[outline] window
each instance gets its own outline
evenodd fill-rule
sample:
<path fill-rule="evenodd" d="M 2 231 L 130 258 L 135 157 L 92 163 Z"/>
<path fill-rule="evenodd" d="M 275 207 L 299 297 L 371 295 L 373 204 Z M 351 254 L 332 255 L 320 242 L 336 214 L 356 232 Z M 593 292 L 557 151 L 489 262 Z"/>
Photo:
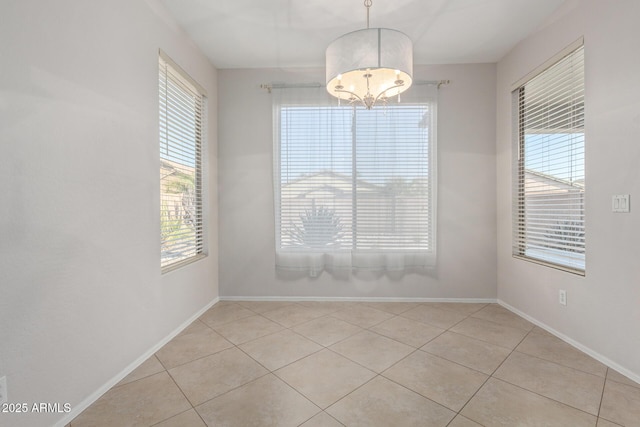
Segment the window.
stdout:
<path fill-rule="evenodd" d="M 581 40 L 562 53 L 552 64 L 516 88 L 513 94 L 515 126 L 514 196 L 513 243 L 513 255 L 584 275 L 585 267 L 585 148 L 584 119 L 584 50 Z"/>
<path fill-rule="evenodd" d="M 159 132 L 160 154 L 160 176 L 161 270 L 165 272 L 200 258 L 203 254 L 202 149 L 203 145 L 206 102 L 204 91 L 162 52 L 160 52 L 159 63 Z"/>
<path fill-rule="evenodd" d="M 323 269 L 364 269 L 397 270 L 435 266 L 435 131 L 436 87 L 422 87 L 412 91 L 423 94 L 420 100 L 411 100 L 404 94 L 402 103 L 375 107 L 371 110 L 347 105 L 338 106 L 331 104 L 324 88 L 287 88 L 274 91 L 275 107 L 274 170 L 276 221 L 276 265 L 280 268 L 307 271 L 313 276 Z"/>

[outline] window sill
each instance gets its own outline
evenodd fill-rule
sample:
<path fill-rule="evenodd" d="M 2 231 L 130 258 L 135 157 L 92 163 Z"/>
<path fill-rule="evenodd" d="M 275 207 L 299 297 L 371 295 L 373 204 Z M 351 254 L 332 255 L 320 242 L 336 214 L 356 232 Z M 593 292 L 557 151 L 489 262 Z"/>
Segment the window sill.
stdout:
<path fill-rule="evenodd" d="M 181 268 L 189 264 L 191 264 L 207 257 L 208 256 L 205 252 L 188 258 L 161 268 L 161 274 L 166 274 Z"/>
<path fill-rule="evenodd" d="M 584 277 L 586 275 L 584 269 L 574 268 L 552 262 L 551 260 L 546 260 L 535 258 L 529 256 L 523 255 L 512 254 L 513 258 L 522 260 L 552 268 L 570 273 Z"/>

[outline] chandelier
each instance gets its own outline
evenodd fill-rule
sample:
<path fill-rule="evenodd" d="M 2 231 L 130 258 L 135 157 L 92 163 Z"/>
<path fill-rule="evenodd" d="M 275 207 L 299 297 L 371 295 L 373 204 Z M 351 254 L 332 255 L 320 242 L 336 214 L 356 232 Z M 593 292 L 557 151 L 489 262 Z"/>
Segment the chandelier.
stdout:
<path fill-rule="evenodd" d="M 367 28 L 346 34 L 333 41 L 326 49 L 326 79 L 328 92 L 339 99 L 345 99 L 353 104 L 359 100 L 367 109 L 371 109 L 377 102 L 387 103 L 389 97 L 398 96 L 412 85 L 413 61 L 413 53 L 412 42 L 406 34 L 395 30 L 383 28 L 369 28 L 369 10 L 372 4 L 372 0 L 364 0 L 367 19 Z"/>

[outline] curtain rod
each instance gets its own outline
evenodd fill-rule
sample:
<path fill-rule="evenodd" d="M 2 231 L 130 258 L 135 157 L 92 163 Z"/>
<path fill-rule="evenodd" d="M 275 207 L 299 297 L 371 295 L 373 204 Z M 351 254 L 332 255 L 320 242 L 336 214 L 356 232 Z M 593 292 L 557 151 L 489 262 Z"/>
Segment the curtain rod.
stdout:
<path fill-rule="evenodd" d="M 321 84 L 316 82 L 314 83 L 299 83 L 295 84 L 279 83 L 273 83 L 261 84 L 260 88 L 265 90 L 269 93 L 271 93 L 272 89 L 297 88 L 314 88 L 325 87 Z M 442 85 L 447 85 L 451 83 L 451 81 L 447 79 L 443 80 L 420 80 L 412 82 L 415 85 L 437 85 L 438 90 Z"/>

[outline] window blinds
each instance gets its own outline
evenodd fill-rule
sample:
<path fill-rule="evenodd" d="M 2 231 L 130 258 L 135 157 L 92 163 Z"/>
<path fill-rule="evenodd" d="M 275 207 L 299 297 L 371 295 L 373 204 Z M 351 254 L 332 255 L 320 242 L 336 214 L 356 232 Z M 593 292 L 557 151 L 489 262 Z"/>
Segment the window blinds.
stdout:
<path fill-rule="evenodd" d="M 178 67 L 173 65 L 170 60 L 161 54 L 159 60 L 159 139 L 160 143 L 161 235 L 161 267 L 164 272 L 196 259 L 203 253 L 202 182 L 202 147 L 205 111 L 205 98 L 202 92 Z"/>
<path fill-rule="evenodd" d="M 281 255 L 280 260 L 295 258 L 294 254 L 304 254 L 301 263 L 282 261 L 279 266 L 285 268 L 308 269 L 314 257 L 319 258 L 313 268 L 334 267 L 389 269 L 403 269 L 409 266 L 424 267 L 433 264 L 435 255 L 435 99 L 433 95 L 420 101 L 393 104 L 368 110 L 347 105 L 337 106 L 315 100 L 281 102 L 273 111 L 276 118 L 275 162 L 277 252 Z M 284 92 L 297 89 L 279 89 Z"/>
<path fill-rule="evenodd" d="M 583 273 L 585 269 L 585 146 L 584 123 L 584 47 L 580 46 L 548 68 L 529 80 L 514 91 L 514 117 L 518 121 L 514 127 L 517 131 L 514 170 L 515 184 L 514 207 L 513 254 L 574 272 Z"/>

